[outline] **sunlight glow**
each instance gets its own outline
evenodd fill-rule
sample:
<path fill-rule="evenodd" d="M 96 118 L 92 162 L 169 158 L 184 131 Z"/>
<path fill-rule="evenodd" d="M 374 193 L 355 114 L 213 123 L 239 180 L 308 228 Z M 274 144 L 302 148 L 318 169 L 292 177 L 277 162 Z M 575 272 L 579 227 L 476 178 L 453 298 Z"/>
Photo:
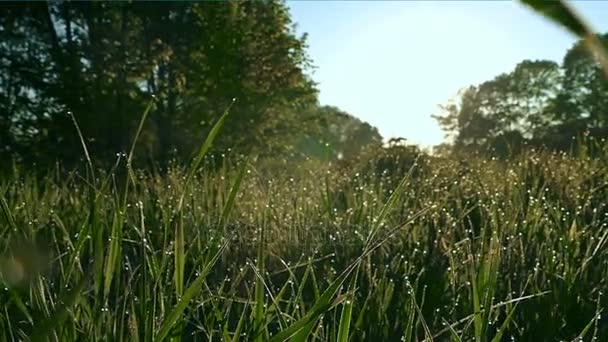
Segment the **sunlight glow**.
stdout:
<path fill-rule="evenodd" d="M 462 88 L 488 80 L 503 72 L 507 72 L 524 59 L 548 59 L 559 61 L 575 40 L 571 35 L 527 10 L 516 2 L 331 2 L 304 1 L 288 2 L 299 33 L 308 33 L 309 52 L 316 68 L 312 78 L 319 83 L 321 103 L 337 106 L 377 127 L 384 138 L 405 137 L 411 142 L 429 146 L 442 143 L 444 135 L 431 115 L 439 112 L 438 105 L 445 103 Z M 578 2 L 575 7 L 593 23 L 601 23 L 608 11 L 608 3 Z M 595 25 L 599 30 L 608 26 Z"/>

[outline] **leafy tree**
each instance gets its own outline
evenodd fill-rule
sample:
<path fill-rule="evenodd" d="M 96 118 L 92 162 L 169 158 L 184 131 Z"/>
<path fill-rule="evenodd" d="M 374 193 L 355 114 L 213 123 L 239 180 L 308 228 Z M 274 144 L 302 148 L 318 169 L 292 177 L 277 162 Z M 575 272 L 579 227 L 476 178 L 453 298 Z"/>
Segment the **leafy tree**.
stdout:
<path fill-rule="evenodd" d="M 602 111 L 597 109 L 605 95 L 601 93 L 599 85 L 603 76 L 598 68 L 576 62 L 567 62 L 571 57 L 566 56 L 565 68 L 552 61 L 523 61 L 510 73 L 500 75 L 494 79 L 462 91 L 457 99 L 442 107 L 442 115 L 435 116 L 445 131 L 450 132 L 455 150 L 493 150 L 501 155 L 519 150 L 526 144 L 541 145 L 557 148 L 565 148 L 573 135 L 579 134 L 585 129 L 589 110 Z M 589 72 L 583 73 L 571 69 L 584 67 Z M 595 94 L 593 98 L 589 99 L 591 93 Z M 590 93 L 591 88 L 596 89 Z M 564 132 L 568 133 L 566 138 Z"/>
<path fill-rule="evenodd" d="M 39 4 L 32 4 L 25 6 L 13 3 L 2 3 L 0 14 L 0 77 L 0 140 L 2 144 L 0 148 L 0 153 L 3 160 L 23 154 L 27 147 L 36 143 L 42 134 L 46 133 L 44 127 L 51 118 L 51 114 L 59 105 L 53 97 L 48 95 L 53 91 L 53 85 L 57 77 L 54 65 L 48 62 L 52 57 L 49 52 L 51 47 L 45 29 L 45 18 L 42 14 L 45 9 Z"/>
<path fill-rule="evenodd" d="M 572 137 L 583 134 L 594 137 L 604 137 L 608 135 L 608 82 L 601 66 L 585 46 L 582 40 L 576 43 L 566 54 L 563 61 L 564 74 L 561 94 L 554 103 L 554 125 L 550 127 L 547 137 L 553 144 L 563 148 L 567 146 Z M 598 40 L 608 45 L 608 35 L 598 35 Z"/>
<path fill-rule="evenodd" d="M 311 64 L 306 54 L 305 36 L 296 37 L 286 5 L 280 1 L 181 2 L 161 3 L 126 2 L 60 2 L 2 3 L 0 14 L 0 67 L 5 71 L 0 78 L 0 114 L 0 136 L 4 146 L 2 153 L 27 157 L 37 161 L 58 159 L 67 162 L 78 159 L 82 152 L 68 111 L 77 119 L 92 153 L 99 159 L 113 159 L 116 152 L 124 151 L 142 113 L 154 95 L 154 107 L 144 131 L 141 146 L 153 160 L 163 162 L 174 156 L 188 153 L 236 97 L 225 132 L 218 142 L 219 146 L 232 146 L 255 153 L 268 153 L 282 144 L 268 143 L 293 135 L 301 109 L 316 104 L 316 88 L 306 73 Z"/>
<path fill-rule="evenodd" d="M 442 115 L 435 116 L 443 128 L 453 134 L 455 149 L 477 149 L 496 148 L 503 150 L 510 144 L 520 145 L 525 141 L 533 140 L 538 132 L 552 122 L 552 116 L 547 111 L 549 105 L 560 93 L 561 72 L 558 65 L 552 61 L 522 61 L 512 72 L 503 74 L 490 81 L 485 82 L 478 86 L 472 86 L 462 92 L 457 100 L 442 107 L 443 111 Z"/>

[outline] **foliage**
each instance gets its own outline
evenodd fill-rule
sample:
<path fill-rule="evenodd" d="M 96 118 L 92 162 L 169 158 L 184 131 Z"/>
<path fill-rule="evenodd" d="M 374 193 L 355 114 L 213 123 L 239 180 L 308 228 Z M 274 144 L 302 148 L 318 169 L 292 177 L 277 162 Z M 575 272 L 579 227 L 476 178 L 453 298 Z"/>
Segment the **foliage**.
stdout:
<path fill-rule="evenodd" d="M 465 151 L 481 151 L 492 150 L 503 156 L 522 150 L 526 146 L 543 146 L 568 152 L 584 136 L 605 137 L 608 131 L 608 95 L 607 91 L 608 83 L 599 64 L 595 61 L 584 47 L 580 40 L 566 55 L 561 65 L 550 61 L 524 61 L 517 65 L 513 71 L 498 76 L 492 80 L 464 89 L 455 100 L 442 107 L 442 114 L 434 116 L 443 128 L 452 135 L 454 150 Z M 603 41 L 607 41 L 608 35 L 600 36 Z"/>
<path fill-rule="evenodd" d="M 0 13 L 0 67 L 3 71 L 0 79 L 0 138 L 3 142 L 3 157 L 15 156 L 42 164 L 60 159 L 64 164 L 80 156 L 79 145 L 74 138 L 73 124 L 66 114 L 71 111 L 79 123 L 92 153 L 98 161 L 114 159 L 115 153 L 125 151 L 141 113 L 151 98 L 155 97 L 155 106 L 143 131 L 140 156 L 163 163 L 172 157 L 187 154 L 196 146 L 192 144 L 211 129 L 211 125 L 234 99 L 238 99 L 231 112 L 239 120 L 232 120 L 218 144 L 244 150 L 263 151 L 270 149 L 275 136 L 288 137 L 302 108 L 316 105 L 316 89 L 306 73 L 311 64 L 305 52 L 305 36 L 295 36 L 288 11 L 283 2 L 233 2 L 185 2 L 163 3 L 121 2 L 34 2 L 2 3 Z"/>
<path fill-rule="evenodd" d="M 283 2 L 186 3 L 3 3 L 0 18 L 0 89 L 0 136 L 6 143 L 0 157 L 19 157 L 42 163 L 61 158 L 64 165 L 41 177 L 17 161 L 10 176 L 0 178 L 0 340 L 80 340 L 177 341 L 184 340 L 269 341 L 428 340 L 606 340 L 608 329 L 600 315 L 606 303 L 608 220 L 608 146 L 596 138 L 606 128 L 604 83 L 597 65 L 577 43 L 560 65 L 547 61 L 523 61 L 514 71 L 464 91 L 459 102 L 448 104 L 439 122 L 455 133 L 455 153 L 430 156 L 399 138 L 383 146 L 376 129 L 335 108 L 317 105 L 314 86 L 306 75 L 305 39 L 295 36 Z M 132 165 L 135 157 L 166 163 L 173 156 L 184 155 L 204 132 L 209 134 L 188 167 L 174 163 L 161 172 Z M 526 149 L 522 146 L 550 143 L 559 149 L 570 134 L 585 132 L 584 144 L 574 144 L 571 154 Z M 93 162 L 112 151 L 128 150 L 128 155 L 119 153 L 114 167 L 99 170 Z M 65 162 L 75 162 L 82 148 L 86 159 L 85 171 L 64 171 Z M 491 148 L 506 157 L 500 160 L 462 152 Z M 524 152 L 508 156 L 513 148 Z"/>

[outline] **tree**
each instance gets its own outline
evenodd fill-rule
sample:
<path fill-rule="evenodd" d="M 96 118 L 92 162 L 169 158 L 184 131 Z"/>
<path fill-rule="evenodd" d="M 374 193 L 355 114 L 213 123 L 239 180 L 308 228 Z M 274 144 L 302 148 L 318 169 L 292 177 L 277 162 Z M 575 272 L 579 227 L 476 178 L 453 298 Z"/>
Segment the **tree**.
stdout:
<path fill-rule="evenodd" d="M 132 134 L 144 109 L 154 96 L 155 105 L 145 129 L 141 146 L 156 161 L 163 163 L 174 156 L 187 155 L 198 143 L 228 106 L 237 98 L 223 133 L 217 143 L 218 148 L 230 146 L 254 153 L 268 153 L 268 148 L 281 145 L 265 143 L 270 139 L 280 139 L 295 131 L 301 109 L 316 104 L 316 88 L 306 73 L 311 64 L 306 54 L 305 36 L 296 37 L 286 5 L 279 1 L 183 2 L 160 3 L 124 2 L 75 2 L 1 3 L 0 34 L 4 38 L 0 44 L 0 66 L 5 72 L 0 78 L 0 117 L 0 137 L 6 146 L 1 153 L 21 155 L 40 162 L 44 158 L 66 162 L 78 160 L 81 150 L 68 111 L 76 118 L 92 153 L 99 160 L 113 159 L 115 154 L 128 148 Z"/>
<path fill-rule="evenodd" d="M 48 93 L 52 91 L 52 86 L 56 79 L 53 65 L 47 62 L 52 58 L 50 54 L 50 46 L 46 35 L 45 26 L 44 8 L 40 4 L 24 6 L 13 3 L 2 3 L 0 19 L 0 98 L 0 140 L 3 144 L 0 148 L 0 156 L 5 160 L 19 156 L 23 156 L 28 146 L 35 144 L 45 132 L 44 127 L 53 112 L 59 105 Z"/>
<path fill-rule="evenodd" d="M 442 127 L 452 135 L 455 149 L 468 150 L 478 150 L 493 149 L 501 153 L 508 153 L 511 148 L 517 149 L 526 143 L 535 141 L 544 129 L 554 121 L 554 116 L 549 110 L 553 102 L 560 96 L 562 73 L 558 65 L 553 61 L 522 61 L 512 72 L 500 75 L 490 81 L 485 82 L 478 86 L 469 87 L 461 92 L 456 100 L 442 107 L 442 114 L 434 116 Z"/>
<path fill-rule="evenodd" d="M 566 54 L 562 63 L 564 72 L 562 92 L 554 104 L 554 125 L 548 130 L 554 144 L 563 148 L 567 146 L 572 138 L 583 133 L 588 136 L 597 137 L 604 137 L 608 135 L 608 81 L 599 64 L 588 51 L 581 40 L 576 43 Z M 608 46 L 608 34 L 598 35 L 598 39 L 606 46 Z"/>

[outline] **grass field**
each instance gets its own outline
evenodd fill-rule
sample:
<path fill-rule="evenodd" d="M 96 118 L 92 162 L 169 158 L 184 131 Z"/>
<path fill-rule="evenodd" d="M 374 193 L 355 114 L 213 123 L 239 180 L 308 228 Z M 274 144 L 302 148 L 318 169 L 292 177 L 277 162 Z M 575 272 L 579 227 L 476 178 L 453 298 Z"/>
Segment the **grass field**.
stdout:
<path fill-rule="evenodd" d="M 0 293 L 0 341 L 33 340 L 70 341 L 234 340 L 403 341 L 516 341 L 607 340 L 608 326 L 601 313 L 608 303 L 604 293 L 608 288 L 608 159 L 539 152 L 531 152 L 505 160 L 477 158 L 420 158 L 416 163 L 383 169 L 375 159 L 346 169 L 326 164 L 277 162 L 265 166 L 231 155 L 212 167 L 202 152 L 189 168 L 174 167 L 162 175 L 131 170 L 124 159 L 111 171 L 54 172 L 40 179 L 21 169 L 0 181 L 2 216 L 0 223 L 2 286 Z"/>
<path fill-rule="evenodd" d="M 173 165 L 165 173 L 133 169 L 131 162 L 145 119 L 152 107 L 151 101 L 144 113 L 129 153 L 118 153 L 115 167 L 106 170 L 95 167 L 73 113 L 68 112 L 84 148 L 84 163 L 75 169 L 31 170 L 18 165 L 0 179 L 0 341 L 352 341 L 608 341 L 608 324 L 603 317 L 608 287 L 608 145 L 604 139 L 592 152 L 582 148 L 570 154 L 531 150 L 506 159 L 478 156 L 379 155 L 348 164 L 313 161 L 253 160 L 226 150 L 221 159 L 207 154 L 227 115 L 222 116 L 188 166 Z M 564 1 L 521 0 L 526 4 L 583 39 L 607 75 L 608 55 L 599 40 Z M 21 81 L 29 94 L 47 93 L 47 75 L 40 90 L 30 79 L 40 68 L 35 64 Z M 71 29 L 66 30 L 68 57 L 79 46 L 88 57 L 81 33 L 72 45 Z M 65 62 L 52 54 L 35 61 L 62 69 Z M 28 53 L 46 45 L 38 38 L 26 43 Z M 25 133 L 10 118 L 7 132 Z M 70 28 L 70 11 L 65 7 L 64 22 Z M 78 79 L 67 66 L 66 81 Z M 11 55 L 25 49 L 8 44 Z M 49 11 L 47 20 L 52 29 L 54 15 Z M 127 32 L 124 10 L 121 33 Z M 43 32 L 34 24 L 30 32 Z"/>

